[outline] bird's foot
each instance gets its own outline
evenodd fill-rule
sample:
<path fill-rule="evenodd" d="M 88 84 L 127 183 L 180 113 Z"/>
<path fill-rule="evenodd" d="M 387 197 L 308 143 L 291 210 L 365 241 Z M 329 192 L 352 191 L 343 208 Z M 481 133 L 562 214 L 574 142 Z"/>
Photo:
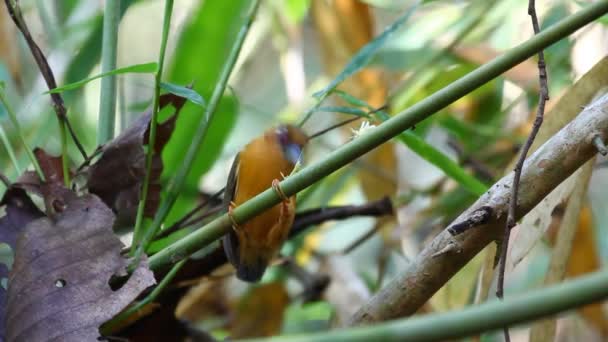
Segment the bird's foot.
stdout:
<path fill-rule="evenodd" d="M 234 218 L 233 213 L 234 209 L 236 208 L 236 204 L 235 203 L 231 201 L 229 204 L 228 209 L 228 216 L 232 223 L 232 226 L 233 230 L 238 231 L 240 230 L 240 226 L 236 221 Z"/>
<path fill-rule="evenodd" d="M 280 186 L 280 181 L 277 179 L 273 179 L 272 183 L 272 187 L 273 189 L 282 200 L 284 202 L 288 202 L 289 200 L 289 199 L 282 190 Z"/>

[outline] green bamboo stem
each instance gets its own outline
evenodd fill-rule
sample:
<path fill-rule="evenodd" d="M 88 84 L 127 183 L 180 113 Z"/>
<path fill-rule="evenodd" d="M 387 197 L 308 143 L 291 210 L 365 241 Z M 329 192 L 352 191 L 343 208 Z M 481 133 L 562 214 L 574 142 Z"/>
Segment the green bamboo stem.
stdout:
<path fill-rule="evenodd" d="M 293 336 L 289 336 L 248 341 L 298 342 L 311 341 L 321 342 L 346 341 L 352 342 L 361 341 L 439 341 L 455 339 L 522 323 L 548 316 L 608 298 L 608 271 L 601 271 L 554 286 L 535 290 L 519 296 L 513 296 L 503 302 L 495 300 L 473 307 L 466 308 L 460 311 L 412 317 L 365 327 L 358 327 L 327 332 Z"/>
<path fill-rule="evenodd" d="M 179 194 L 201 146 L 211 121 L 218 105 L 227 85 L 228 80 L 235 65 L 244 41 L 254 20 L 260 1 L 254 0 L 247 15 L 244 23 L 237 35 L 235 42 L 222 69 L 219 79 L 215 87 L 208 105 L 205 109 L 204 115 L 202 116 L 191 144 L 180 167 L 168 185 L 167 196 L 158 211 L 152 224 L 146 232 L 141 242 L 137 248 L 133 265 L 137 263 L 141 256 L 160 228 L 161 225 L 169 213 Z"/>
<path fill-rule="evenodd" d="M 120 19 L 120 0 L 106 0 L 104 12 L 101 63 L 101 72 L 104 73 L 116 69 L 118 31 Z M 101 82 L 98 133 L 97 140 L 99 146 L 114 138 L 116 103 L 116 76 L 112 75 L 102 78 Z"/>
<path fill-rule="evenodd" d="M 0 139 L 5 147 L 5 148 L 14 167 L 17 174 L 21 174 L 22 172 L 20 167 L 14 150 L 2 126 L 0 124 Z"/>
<path fill-rule="evenodd" d="M 289 177 L 280 183 L 281 188 L 286 196 L 291 196 L 341 168 L 376 147 L 392 138 L 479 87 L 527 59 L 548 46 L 569 35 L 590 22 L 600 17 L 608 11 L 608 1 L 604 0 L 593 4 L 557 23 L 532 38 L 482 66 L 409 108 L 401 112 L 369 132 L 337 149 L 318 162 L 303 169 L 295 175 Z M 232 224 L 227 215 L 223 215 L 172 244 L 149 258 L 149 264 L 152 269 L 156 270 L 187 257 L 198 250 L 220 238 Z M 242 223 L 278 203 L 280 199 L 273 189 L 269 189 L 234 209 L 233 217 L 237 223 Z"/>
<path fill-rule="evenodd" d="M 0 101 L 4 106 L 12 123 L 25 150 L 38 175 L 43 182 L 45 179 L 44 175 L 33 153 L 32 149 L 30 149 L 26 141 L 19 123 L 15 112 L 11 106 L 6 98 L 4 91 L 0 88 Z"/>
<path fill-rule="evenodd" d="M 134 255 L 141 239 L 143 232 L 142 224 L 150 181 L 155 142 L 156 138 L 157 122 L 159 107 L 160 92 L 163 68 L 166 48 L 170 27 L 173 5 L 174 0 L 166 0 L 164 12 L 163 28 L 159 56 L 158 68 L 155 77 L 155 90 L 154 95 L 152 117 L 150 123 L 148 146 L 146 157 L 146 171 L 142 188 L 142 192 L 138 208 L 134 230 L 133 241 L 131 247 L 131 254 Z"/>

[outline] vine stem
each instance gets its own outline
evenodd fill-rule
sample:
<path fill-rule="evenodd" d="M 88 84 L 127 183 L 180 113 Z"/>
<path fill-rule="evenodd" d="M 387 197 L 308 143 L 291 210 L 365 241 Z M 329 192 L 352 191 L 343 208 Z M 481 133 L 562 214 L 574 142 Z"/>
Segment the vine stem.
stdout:
<path fill-rule="evenodd" d="M 511 190 L 507 219 L 503 233 L 500 254 L 500 261 L 498 273 L 497 288 L 496 296 L 502 300 L 504 297 L 504 282 L 508 252 L 508 248 L 511 229 L 516 226 L 516 221 L 515 217 L 517 206 L 520 180 L 525 160 L 530 149 L 539 131 L 543 121 L 546 103 L 549 99 L 546 65 L 542 48 L 538 53 L 538 63 L 540 90 L 538 107 L 532 129 L 523 147 L 515 167 L 513 180 Z M 533 29 L 536 36 L 540 33 L 540 27 L 535 8 L 535 0 L 529 0 L 528 13 L 531 18 Z M 505 342 L 510 342 L 510 337 L 508 327 L 504 327 L 503 330 Z"/>
<path fill-rule="evenodd" d="M 165 54 L 169 31 L 173 7 L 173 0 L 166 0 L 164 12 L 163 28 L 159 56 L 158 68 L 155 77 L 155 82 L 153 106 L 152 114 L 150 122 L 148 145 L 146 156 L 146 170 L 136 217 L 136 221 L 134 229 L 133 241 L 131 247 L 131 255 L 135 255 L 136 247 L 141 239 L 143 232 L 142 224 L 150 181 L 151 176 L 153 156 L 155 152 L 154 148 L 156 141 L 157 122 L 159 107 L 160 92 L 163 66 L 164 64 Z"/>

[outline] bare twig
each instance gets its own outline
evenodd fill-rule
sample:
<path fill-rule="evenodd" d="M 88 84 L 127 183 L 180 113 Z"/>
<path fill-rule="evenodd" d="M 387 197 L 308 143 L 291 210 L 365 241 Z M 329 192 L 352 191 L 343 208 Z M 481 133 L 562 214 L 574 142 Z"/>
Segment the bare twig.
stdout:
<path fill-rule="evenodd" d="M 104 145 L 99 145 L 92 154 L 85 158 L 79 167 L 77 168 L 76 173 L 78 173 L 84 169 L 85 167 L 89 166 L 92 161 L 94 158 L 102 153 L 104 149 Z"/>
<path fill-rule="evenodd" d="M 222 194 L 225 188 L 223 188 L 204 200 L 180 219 L 171 226 L 161 231 L 156 235 L 155 239 L 163 238 L 180 229 L 191 225 L 215 213 L 220 211 L 213 208 L 205 211 L 197 217 L 193 217 L 197 212 L 201 211 L 205 208 Z M 222 209 L 221 207 L 218 209 Z"/>
<path fill-rule="evenodd" d="M 330 220 L 339 220 L 357 216 L 370 216 L 375 217 L 389 215 L 393 213 L 391 202 L 387 197 L 380 200 L 359 205 L 334 207 L 307 210 L 303 212 L 297 213 L 292 227 L 289 233 L 289 239 L 293 238 L 304 232 L 311 227 L 317 224 Z M 217 268 L 227 262 L 222 246 L 219 243 L 216 248 L 200 259 L 190 259 L 186 264 L 178 276 L 180 280 L 193 278 L 202 276 L 210 273 Z"/>
<path fill-rule="evenodd" d="M 492 182 L 495 178 L 495 177 L 492 171 L 489 167 L 479 160 L 469 155 L 467 155 L 462 146 L 454 139 L 449 139 L 447 143 L 456 153 L 461 161 L 462 165 L 470 166 L 477 175 L 481 178 L 486 181 Z"/>
<path fill-rule="evenodd" d="M 34 40 L 22 16 L 21 10 L 17 1 L 11 4 L 12 0 L 5 0 L 5 4 L 10 15 L 17 28 L 19 29 L 27 43 L 45 81 L 50 91 L 51 90 L 57 87 L 57 84 L 52 70 L 44 54 Z M 87 155 L 82 145 L 78 139 L 66 115 L 67 111 L 63 99 L 59 93 L 50 94 L 53 103 L 53 107 L 61 124 L 65 124 L 75 144 L 85 160 L 87 159 Z"/>
<path fill-rule="evenodd" d="M 10 180 L 4 174 L 0 172 L 0 181 L 2 181 L 6 187 L 7 188 L 9 188 L 11 184 Z"/>
<path fill-rule="evenodd" d="M 507 220 L 502 239 L 496 296 L 502 300 L 504 296 L 504 280 L 510 233 L 511 229 L 516 225 L 515 212 L 517 207 L 518 193 L 523 165 L 529 150 L 542 124 L 543 120 L 546 100 L 549 100 L 549 96 L 547 80 L 547 74 L 543 50 L 538 52 L 538 63 L 540 88 L 539 101 L 535 120 L 529 136 L 523 147 L 520 155 L 514 170 L 514 174 L 509 205 Z M 535 35 L 539 33 L 540 29 L 535 7 L 535 0 L 529 0 L 528 13 L 530 15 Z M 510 341 L 508 327 L 504 327 L 504 331 L 505 341 Z"/>
<path fill-rule="evenodd" d="M 298 234 L 312 225 L 318 224 L 330 220 L 339 220 L 357 216 L 381 216 L 393 214 L 393 209 L 391 200 L 387 197 L 386 197 L 376 201 L 366 203 L 362 205 L 353 205 L 325 208 L 313 209 L 297 213 L 294 223 L 290 232 L 290 236 Z"/>

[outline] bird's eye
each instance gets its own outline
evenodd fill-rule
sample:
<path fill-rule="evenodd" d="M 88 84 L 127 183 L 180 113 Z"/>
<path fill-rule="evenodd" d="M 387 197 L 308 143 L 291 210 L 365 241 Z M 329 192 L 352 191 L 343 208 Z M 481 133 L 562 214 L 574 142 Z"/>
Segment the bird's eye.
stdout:
<path fill-rule="evenodd" d="M 289 142 L 289 133 L 286 127 L 282 126 L 279 126 L 276 130 L 276 134 L 280 144 L 285 147 Z"/>

